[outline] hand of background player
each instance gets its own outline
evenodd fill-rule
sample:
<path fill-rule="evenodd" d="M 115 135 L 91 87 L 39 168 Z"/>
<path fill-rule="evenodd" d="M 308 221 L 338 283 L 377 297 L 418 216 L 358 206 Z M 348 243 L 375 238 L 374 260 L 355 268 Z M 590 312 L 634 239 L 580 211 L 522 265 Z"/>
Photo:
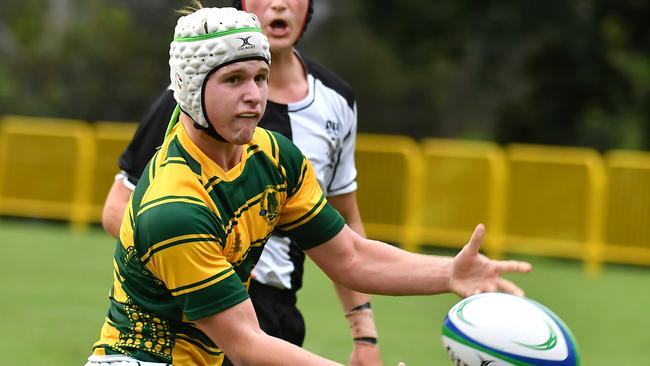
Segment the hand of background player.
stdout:
<path fill-rule="evenodd" d="M 348 366 L 382 366 L 383 364 L 380 356 L 379 347 L 376 345 L 359 342 L 354 342 L 353 349 L 350 355 Z"/>
<path fill-rule="evenodd" d="M 508 272 L 517 272 L 521 273 L 528 272 L 533 268 L 529 262 L 515 261 L 500 261 L 492 260 L 479 253 L 480 246 L 483 240 L 485 232 L 485 228 L 483 224 L 479 224 L 474 231 L 469 242 L 453 259 L 449 286 L 450 290 L 462 297 L 466 297 L 475 294 L 485 292 L 494 292 L 499 290 L 520 296 L 524 295 L 524 291 L 512 282 L 501 277 L 501 273 Z"/>

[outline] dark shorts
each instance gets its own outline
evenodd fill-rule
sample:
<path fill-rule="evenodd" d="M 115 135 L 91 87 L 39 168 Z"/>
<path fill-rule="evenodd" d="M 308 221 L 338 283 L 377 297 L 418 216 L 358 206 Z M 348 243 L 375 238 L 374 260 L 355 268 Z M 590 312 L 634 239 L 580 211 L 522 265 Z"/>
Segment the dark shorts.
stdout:
<path fill-rule="evenodd" d="M 305 335 L 305 323 L 302 315 L 296 306 L 297 299 L 296 292 L 292 290 L 280 289 L 251 280 L 249 292 L 261 329 L 270 335 L 294 344 L 301 347 L 304 341 Z"/>

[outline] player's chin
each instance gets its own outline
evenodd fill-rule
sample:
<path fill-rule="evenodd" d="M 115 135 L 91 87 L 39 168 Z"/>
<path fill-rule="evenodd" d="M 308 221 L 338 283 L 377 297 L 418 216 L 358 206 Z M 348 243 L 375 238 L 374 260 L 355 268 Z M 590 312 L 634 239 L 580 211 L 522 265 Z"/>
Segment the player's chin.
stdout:
<path fill-rule="evenodd" d="M 282 38 L 269 38 L 269 41 L 271 53 L 281 53 L 291 51 L 296 41 L 297 37 L 290 38 L 292 37 L 287 36 Z"/>
<path fill-rule="evenodd" d="M 238 145 L 243 145 L 249 143 L 252 139 L 255 132 L 255 129 L 257 124 L 251 126 L 247 126 L 238 130 L 230 141 L 231 142 Z"/>

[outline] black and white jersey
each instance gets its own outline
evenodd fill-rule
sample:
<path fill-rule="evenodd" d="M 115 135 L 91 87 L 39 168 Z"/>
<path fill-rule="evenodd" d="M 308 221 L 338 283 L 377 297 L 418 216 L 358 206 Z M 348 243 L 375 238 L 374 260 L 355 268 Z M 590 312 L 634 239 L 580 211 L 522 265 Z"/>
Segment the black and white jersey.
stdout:
<path fill-rule="evenodd" d="M 348 84 L 326 68 L 307 58 L 302 58 L 307 72 L 308 94 L 303 100 L 289 104 L 280 104 L 268 101 L 266 111 L 259 125 L 264 128 L 279 132 L 291 139 L 311 162 L 322 190 L 329 197 L 353 192 L 357 189 L 354 156 L 357 122 L 356 102 L 352 91 Z M 131 188 L 135 186 L 145 166 L 163 140 L 168 121 L 176 104 L 171 91 L 167 90 L 159 99 L 141 122 L 133 139 L 119 160 L 121 172 L 117 179 L 123 179 L 125 184 Z M 263 252 L 253 272 L 254 279 L 260 283 L 284 289 L 298 290 L 302 284 L 304 254 L 288 237 L 273 235 L 266 244 Z"/>

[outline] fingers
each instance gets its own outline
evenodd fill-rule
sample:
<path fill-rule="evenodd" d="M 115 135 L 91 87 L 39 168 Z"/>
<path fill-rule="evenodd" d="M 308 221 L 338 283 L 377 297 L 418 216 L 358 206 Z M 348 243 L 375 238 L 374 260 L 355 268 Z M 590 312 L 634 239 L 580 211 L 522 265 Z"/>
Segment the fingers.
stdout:
<path fill-rule="evenodd" d="M 468 244 L 468 249 L 469 249 L 474 253 L 478 253 L 485 234 L 485 226 L 482 224 L 478 224 L 475 229 L 472 235 Z"/>
<path fill-rule="evenodd" d="M 502 290 L 513 295 L 520 296 L 524 296 L 525 294 L 523 290 L 513 283 L 513 282 L 503 278 L 498 278 L 497 281 L 497 286 Z"/>
<path fill-rule="evenodd" d="M 481 287 L 476 289 L 473 291 L 466 294 L 461 294 L 461 297 L 465 297 L 479 294 L 483 293 L 498 292 L 503 292 L 511 294 L 517 296 L 524 296 L 525 294 L 523 290 L 511 281 L 503 278 L 496 278 L 493 283 L 484 283 Z"/>
<path fill-rule="evenodd" d="M 532 265 L 527 262 L 511 260 L 505 261 L 497 261 L 496 264 L 498 273 L 508 272 L 512 272 L 523 273 L 530 272 L 532 269 Z"/>

